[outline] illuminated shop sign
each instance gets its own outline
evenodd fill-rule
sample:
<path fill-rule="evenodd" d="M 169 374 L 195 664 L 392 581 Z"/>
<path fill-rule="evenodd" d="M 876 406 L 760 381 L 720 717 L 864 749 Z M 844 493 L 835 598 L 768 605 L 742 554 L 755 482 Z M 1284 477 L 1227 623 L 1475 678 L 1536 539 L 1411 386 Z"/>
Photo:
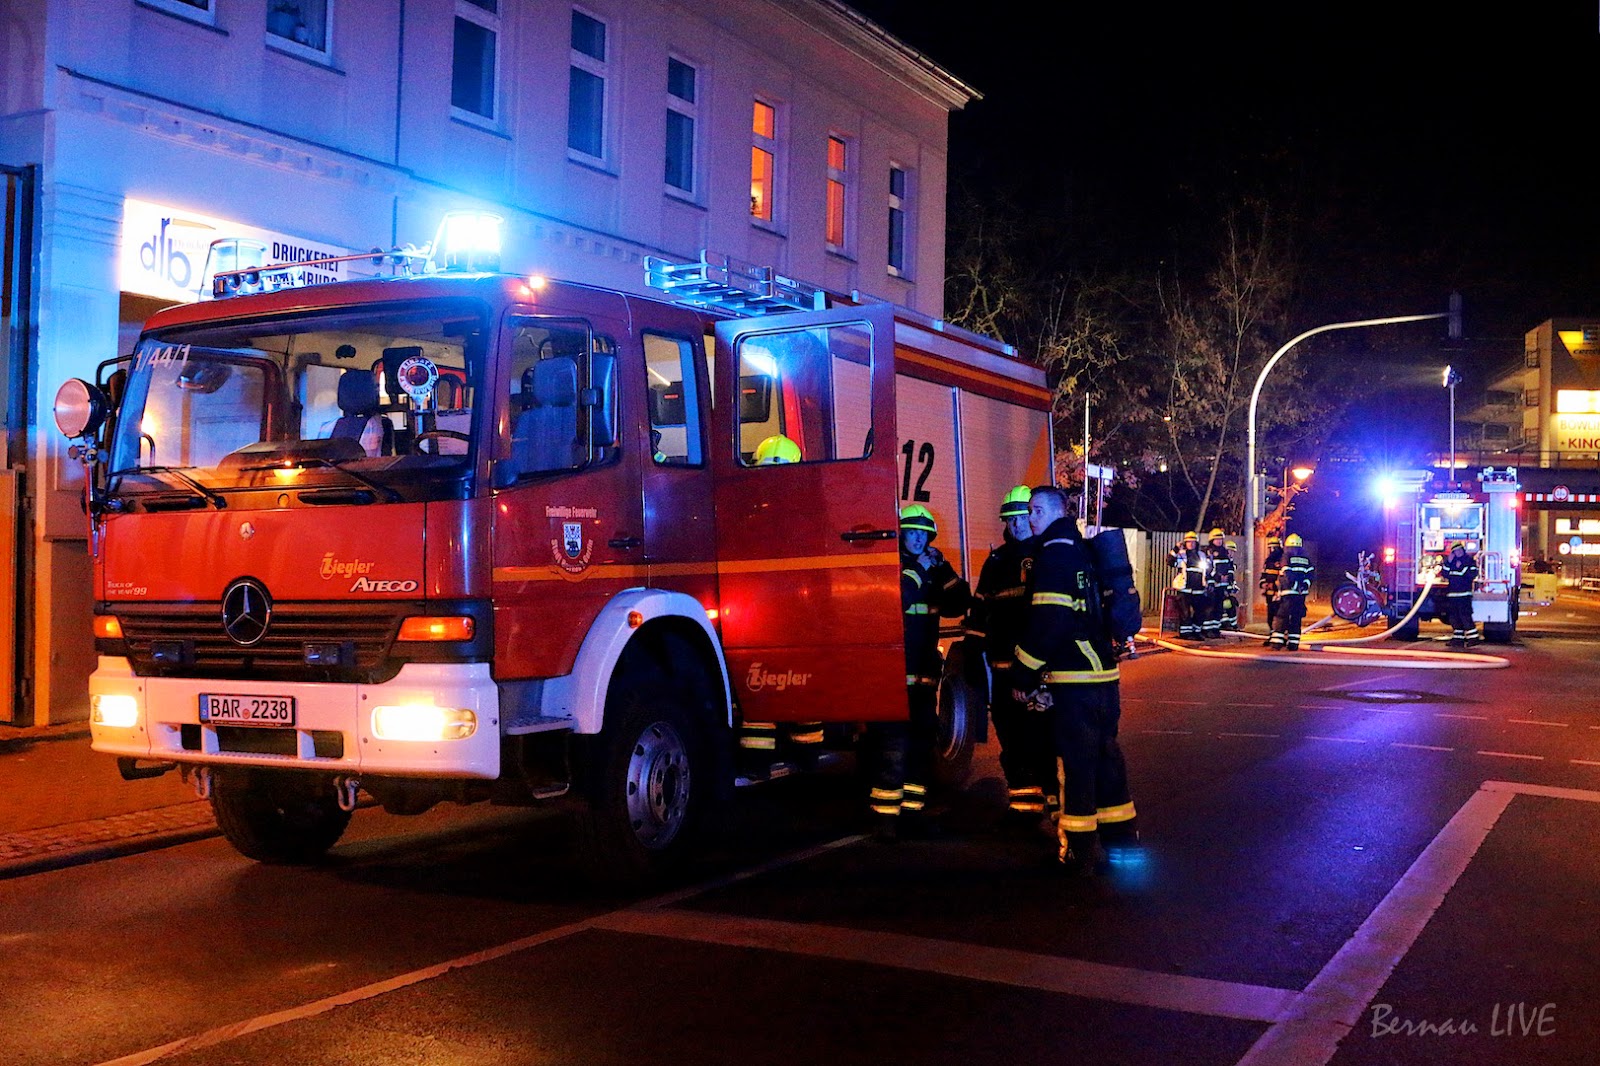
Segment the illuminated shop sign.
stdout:
<path fill-rule="evenodd" d="M 1552 417 L 1551 426 L 1555 450 L 1562 452 L 1600 452 L 1600 415 L 1558 414 Z M 1600 395 L 1579 392 L 1579 396 Z"/>
<path fill-rule="evenodd" d="M 298 262 L 353 254 L 351 249 L 309 241 L 303 238 L 130 198 L 125 200 L 119 260 L 119 287 L 123 291 L 179 302 L 194 302 L 206 286 L 207 256 L 213 241 L 233 238 L 226 261 L 211 266 L 215 270 L 273 263 Z M 346 263 L 304 270 L 298 284 L 314 284 L 344 280 Z"/>

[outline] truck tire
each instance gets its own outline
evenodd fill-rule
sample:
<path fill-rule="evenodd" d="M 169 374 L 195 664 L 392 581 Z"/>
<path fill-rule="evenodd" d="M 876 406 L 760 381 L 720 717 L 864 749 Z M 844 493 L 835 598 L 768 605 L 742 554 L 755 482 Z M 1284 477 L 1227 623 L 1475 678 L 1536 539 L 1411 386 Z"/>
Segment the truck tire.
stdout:
<path fill-rule="evenodd" d="M 337 842 L 348 825 L 352 813 L 341 809 L 330 783 L 311 780 L 299 781 L 289 775 L 266 773 L 215 775 L 210 803 L 219 828 L 230 844 L 245 857 L 267 864 L 305 864 L 319 859 Z"/>
<path fill-rule="evenodd" d="M 935 783 L 946 788 L 958 788 L 966 784 L 971 774 L 974 750 L 985 725 L 987 706 L 985 693 L 972 681 L 962 641 L 951 646 L 943 667 L 938 698 L 938 730 L 936 740 L 934 771 Z"/>
<path fill-rule="evenodd" d="M 1419 637 L 1420 631 L 1420 623 L 1418 618 L 1414 618 L 1394 632 L 1395 639 L 1414 643 Z"/>
<path fill-rule="evenodd" d="M 584 773 L 587 804 L 578 816 L 579 848 L 591 879 L 606 885 L 623 886 L 647 881 L 678 867 L 694 850 L 706 822 L 718 766 L 706 730 L 685 709 L 672 688 L 632 680 L 608 698 L 605 729 L 590 747 Z"/>

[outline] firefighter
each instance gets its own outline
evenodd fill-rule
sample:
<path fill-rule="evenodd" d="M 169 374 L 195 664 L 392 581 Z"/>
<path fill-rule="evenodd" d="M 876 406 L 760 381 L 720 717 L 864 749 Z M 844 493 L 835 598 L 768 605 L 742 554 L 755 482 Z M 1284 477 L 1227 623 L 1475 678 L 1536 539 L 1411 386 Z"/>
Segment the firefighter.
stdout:
<path fill-rule="evenodd" d="M 1279 582 L 1279 602 L 1267 646 L 1273 649 L 1295 651 L 1299 650 L 1302 625 L 1306 610 L 1306 599 L 1311 590 L 1315 567 L 1304 551 L 1302 538 L 1297 534 L 1290 534 L 1285 541 L 1284 547 L 1286 554 Z"/>
<path fill-rule="evenodd" d="M 1213 528 L 1208 535 L 1208 543 L 1205 549 L 1210 565 L 1207 575 L 1207 614 L 1201 626 L 1204 639 L 1220 640 L 1225 612 L 1225 601 L 1235 579 L 1235 564 L 1226 547 L 1224 532 L 1219 528 Z"/>
<path fill-rule="evenodd" d="M 914 503 L 900 510 L 901 587 L 909 721 L 875 724 L 880 749 L 879 767 L 870 792 L 870 807 L 876 821 L 874 837 L 885 842 L 897 839 L 902 831 L 912 837 L 929 831 L 926 808 L 937 743 L 937 694 L 942 662 L 938 646 L 941 617 L 961 617 L 971 600 L 968 586 L 932 543 L 938 528 L 929 510 Z"/>
<path fill-rule="evenodd" d="M 1266 539 L 1266 553 L 1258 580 L 1258 590 L 1265 601 L 1267 630 L 1271 632 L 1279 602 L 1279 587 L 1283 562 L 1283 549 L 1282 540 L 1275 535 Z"/>
<path fill-rule="evenodd" d="M 1445 615 L 1452 628 L 1451 648 L 1465 648 L 1475 645 L 1481 638 L 1473 617 L 1472 602 L 1473 587 L 1478 577 L 1479 569 L 1473 556 L 1467 552 L 1464 541 L 1454 541 L 1450 546 L 1450 550 L 1443 564 L 1442 571 L 1447 583 L 1445 598 Z"/>
<path fill-rule="evenodd" d="M 1207 613 L 1209 558 L 1199 547 L 1198 533 L 1192 531 L 1184 533 L 1181 543 L 1169 553 L 1169 563 L 1176 572 L 1171 586 L 1177 592 L 1178 608 L 1178 634 L 1181 640 L 1203 640 L 1203 625 Z"/>
<path fill-rule="evenodd" d="M 1006 680 L 1028 608 L 1029 582 L 1035 544 L 1029 520 L 1030 487 L 1020 484 L 1005 494 L 998 511 L 1004 526 L 1001 545 L 993 548 L 982 566 L 965 627 L 968 637 L 981 642 L 992 680 L 990 709 L 1000 749 L 999 761 L 1009 789 L 1005 824 L 1027 832 L 1041 826 L 1048 798 L 1054 798 L 1055 756 L 1045 715 L 1033 712 L 1016 699 Z"/>
<path fill-rule="evenodd" d="M 765 776 L 773 762 L 779 759 L 779 729 L 775 722 L 746 722 L 740 730 L 739 743 L 749 778 Z M 813 769 L 821 756 L 825 737 L 823 724 L 819 722 L 786 722 L 783 733 L 786 742 L 784 756 L 791 756 L 802 768 Z M 762 440 L 758 445 L 753 456 L 754 465 L 778 465 L 801 462 L 802 455 L 798 445 L 790 438 L 782 434 L 774 434 Z M 658 462 L 666 461 L 659 453 L 659 440 L 656 440 Z"/>
<path fill-rule="evenodd" d="M 1224 545 L 1229 563 L 1230 576 L 1222 602 L 1221 631 L 1226 632 L 1236 632 L 1240 630 L 1239 623 L 1240 590 L 1238 584 L 1236 566 L 1233 561 L 1237 558 L 1238 544 L 1233 539 L 1227 539 Z"/>
<path fill-rule="evenodd" d="M 1132 859 L 1127 849 L 1138 843 L 1136 811 L 1130 795 L 1125 762 L 1117 740 L 1120 713 L 1119 670 L 1102 614 L 1101 599 L 1093 564 L 1062 491 L 1052 486 L 1034 488 L 1030 502 L 1030 525 L 1038 541 L 1029 608 L 1009 681 L 1019 695 L 1046 707 L 1062 769 L 1057 859 L 1075 872 L 1094 873 L 1102 853 L 1112 864 Z"/>
<path fill-rule="evenodd" d="M 802 452 L 794 440 L 782 434 L 774 434 L 762 440 L 758 445 L 753 456 L 753 465 L 773 465 L 787 463 L 797 463 L 802 461 Z"/>

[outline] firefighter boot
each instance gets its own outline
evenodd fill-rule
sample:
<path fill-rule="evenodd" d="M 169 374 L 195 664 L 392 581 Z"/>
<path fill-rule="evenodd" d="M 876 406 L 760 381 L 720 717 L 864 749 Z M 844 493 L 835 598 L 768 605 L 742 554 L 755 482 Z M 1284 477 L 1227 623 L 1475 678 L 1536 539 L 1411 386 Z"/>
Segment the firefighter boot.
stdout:
<path fill-rule="evenodd" d="M 1104 861 L 1106 855 L 1100 846 L 1097 832 L 1063 832 L 1061 845 L 1058 854 L 1058 866 L 1062 872 L 1074 877 L 1093 877 Z"/>

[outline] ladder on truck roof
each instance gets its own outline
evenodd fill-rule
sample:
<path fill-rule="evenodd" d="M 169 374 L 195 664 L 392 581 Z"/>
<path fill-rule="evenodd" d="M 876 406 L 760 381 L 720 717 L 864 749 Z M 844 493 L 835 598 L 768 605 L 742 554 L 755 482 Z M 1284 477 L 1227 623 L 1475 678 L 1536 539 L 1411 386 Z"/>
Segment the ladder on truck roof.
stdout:
<path fill-rule="evenodd" d="M 792 311 L 827 310 L 831 294 L 820 287 L 778 274 L 772 268 L 702 251 L 699 261 L 677 262 L 654 256 L 645 257 L 646 284 L 686 303 L 729 311 L 742 316 L 749 316 Z"/>

